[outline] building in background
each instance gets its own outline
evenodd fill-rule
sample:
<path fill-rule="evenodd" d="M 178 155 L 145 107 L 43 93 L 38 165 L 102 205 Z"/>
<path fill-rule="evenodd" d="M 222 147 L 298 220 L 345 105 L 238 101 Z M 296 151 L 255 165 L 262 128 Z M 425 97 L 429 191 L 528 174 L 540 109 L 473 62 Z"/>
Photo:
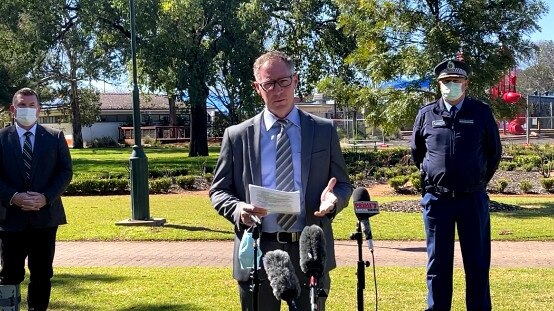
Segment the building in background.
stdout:
<path fill-rule="evenodd" d="M 142 138 L 146 140 L 174 142 L 187 141 L 190 137 L 190 116 L 189 109 L 183 101 L 176 101 L 176 126 L 170 126 L 169 100 L 167 96 L 161 95 L 146 94 L 140 96 L 140 105 Z M 133 144 L 133 105 L 131 93 L 100 93 L 100 113 L 97 122 L 91 126 L 82 128 L 83 141 L 88 145 L 96 138 L 110 137 L 117 141 Z M 68 107 L 59 106 L 51 108 L 43 108 L 38 122 L 43 125 L 63 130 L 71 143 L 72 135 L 72 126 L 70 122 L 70 112 Z M 212 125 L 215 114 L 215 108 L 208 108 L 208 128 Z"/>

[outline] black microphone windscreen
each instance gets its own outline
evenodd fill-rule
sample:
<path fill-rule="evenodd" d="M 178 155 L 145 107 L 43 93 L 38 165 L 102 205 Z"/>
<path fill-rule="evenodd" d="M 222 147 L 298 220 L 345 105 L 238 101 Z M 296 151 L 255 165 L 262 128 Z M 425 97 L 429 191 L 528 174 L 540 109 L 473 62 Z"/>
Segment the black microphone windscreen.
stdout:
<path fill-rule="evenodd" d="M 369 193 L 365 187 L 359 187 L 355 189 L 352 194 L 352 200 L 353 202 L 362 201 L 371 201 Z"/>
<path fill-rule="evenodd" d="M 299 297 L 300 293 L 300 284 L 289 256 L 287 252 L 280 250 L 274 250 L 266 253 L 263 258 L 263 264 L 272 288 L 274 296 L 279 300 L 281 299 L 285 301 L 291 301 Z"/>
<path fill-rule="evenodd" d="M 299 242 L 300 264 L 301 270 L 307 275 L 321 277 L 323 274 L 326 258 L 326 243 L 323 230 L 318 225 L 311 225 L 304 228 L 301 234 Z"/>

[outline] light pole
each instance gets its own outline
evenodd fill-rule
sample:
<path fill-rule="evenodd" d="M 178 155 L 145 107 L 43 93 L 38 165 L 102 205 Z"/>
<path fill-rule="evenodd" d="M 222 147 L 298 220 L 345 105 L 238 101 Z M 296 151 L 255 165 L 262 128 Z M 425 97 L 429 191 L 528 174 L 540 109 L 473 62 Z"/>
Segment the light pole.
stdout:
<path fill-rule="evenodd" d="M 132 68 L 133 90 L 132 96 L 133 104 L 133 116 L 134 138 L 135 143 L 132 148 L 133 150 L 129 160 L 130 170 L 131 198 L 131 205 L 132 211 L 131 219 L 121 221 L 116 223 L 119 225 L 163 225 L 166 219 L 154 219 L 150 217 L 149 209 L 148 182 L 148 160 L 142 147 L 141 138 L 141 130 L 140 126 L 141 122 L 140 113 L 139 93 L 137 80 L 136 57 L 136 42 L 135 19 L 135 9 L 134 0 L 130 0 L 131 45 L 132 61 Z"/>

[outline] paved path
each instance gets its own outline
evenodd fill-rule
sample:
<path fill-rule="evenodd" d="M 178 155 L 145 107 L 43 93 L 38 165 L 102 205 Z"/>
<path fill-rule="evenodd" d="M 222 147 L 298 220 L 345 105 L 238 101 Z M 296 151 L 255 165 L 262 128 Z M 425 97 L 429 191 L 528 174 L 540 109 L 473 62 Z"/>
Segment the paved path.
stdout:
<path fill-rule="evenodd" d="M 197 266 L 230 267 L 232 260 L 232 242 L 205 241 L 195 242 L 167 242 L 57 242 L 56 254 L 54 262 L 55 267 L 98 267 L 115 266 L 138 267 L 178 267 Z M 492 267 L 543 267 L 554 268 L 554 242 L 492 242 Z M 376 266 L 424 267 L 426 263 L 425 243 L 421 241 L 410 242 L 390 241 L 376 241 L 374 251 Z M 357 260 L 357 246 L 355 241 L 336 241 L 335 246 L 338 265 L 355 267 Z M 462 267 L 459 244 L 456 244 L 455 263 L 457 267 Z M 364 244 L 364 260 L 370 260 L 369 252 Z"/>

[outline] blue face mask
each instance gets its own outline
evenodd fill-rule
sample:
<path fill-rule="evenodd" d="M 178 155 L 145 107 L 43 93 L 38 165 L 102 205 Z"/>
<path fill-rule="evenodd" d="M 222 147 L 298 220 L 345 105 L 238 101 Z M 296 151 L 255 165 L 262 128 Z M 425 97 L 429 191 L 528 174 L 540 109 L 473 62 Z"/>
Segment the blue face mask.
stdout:
<path fill-rule="evenodd" d="M 246 230 L 244 233 L 241 240 L 239 248 L 239 261 L 242 269 L 254 268 L 254 239 L 251 231 Z M 262 256 L 262 252 L 259 246 L 259 240 L 258 238 L 257 261 L 257 268 L 260 269 L 260 261 Z"/>

